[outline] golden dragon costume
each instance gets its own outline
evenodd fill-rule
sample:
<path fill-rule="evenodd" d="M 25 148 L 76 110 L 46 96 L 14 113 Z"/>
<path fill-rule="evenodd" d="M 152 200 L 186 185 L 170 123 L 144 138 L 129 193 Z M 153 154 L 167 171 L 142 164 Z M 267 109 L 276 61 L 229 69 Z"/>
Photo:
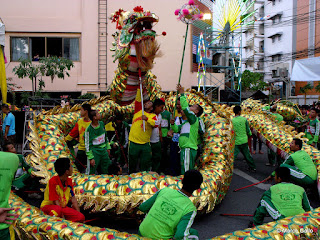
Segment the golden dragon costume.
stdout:
<path fill-rule="evenodd" d="M 133 94 L 139 83 L 138 67 L 141 69 L 146 93 L 153 99 L 161 95 L 160 88 L 150 70 L 158 49 L 155 39 L 155 32 L 150 28 L 150 24 L 159 21 L 155 14 L 138 7 L 132 12 L 125 12 L 121 9 L 112 17 L 112 21 L 117 23 L 118 32 L 114 36 L 116 40 L 115 46 L 115 58 L 119 63 L 111 90 L 111 101 L 105 97 L 89 101 L 92 107 L 100 111 L 102 117 L 105 121 L 113 115 L 115 111 L 129 114 L 133 114 L 133 106 L 127 104 L 133 101 Z M 231 107 L 212 103 L 200 93 L 192 91 L 185 94 L 191 104 L 200 104 L 204 109 L 203 120 L 206 126 L 206 133 L 204 139 L 204 149 L 200 162 L 197 167 L 203 176 L 204 181 L 199 190 L 193 193 L 192 200 L 200 213 L 209 213 L 222 201 L 228 190 L 231 181 L 233 169 L 234 137 L 231 120 L 233 115 Z M 128 175 L 115 176 L 105 175 L 85 175 L 75 171 L 73 177 L 75 194 L 80 206 L 93 212 L 99 211 L 119 213 L 141 214 L 136 210 L 140 203 L 149 198 L 157 191 L 165 187 L 180 188 L 182 176 L 176 177 L 159 175 L 155 173 L 141 172 Z M 29 137 L 31 144 L 32 153 L 25 159 L 35 170 L 34 175 L 41 178 L 41 182 L 45 184 L 55 173 L 52 165 L 58 157 L 72 157 L 63 137 L 70 131 L 80 117 L 80 106 L 76 105 L 71 109 L 56 108 L 48 112 L 35 116 Z M 73 223 L 64 219 L 44 215 L 39 209 L 28 204 L 14 194 L 11 194 L 9 203 L 20 215 L 18 219 L 13 225 L 16 239 L 68 239 L 95 240 L 118 239 L 145 239 L 140 236 L 105 228 L 101 228 L 79 223 Z M 298 235 L 294 232 L 278 232 L 277 227 L 294 229 L 309 228 L 317 232 L 320 225 L 320 209 L 311 212 L 262 225 L 252 229 L 248 229 L 224 235 L 212 239 L 241 239 L 245 240 L 262 239 L 298 239 Z M 251 112 L 244 112 L 244 116 L 248 119 L 250 125 L 263 141 L 268 141 L 268 147 L 284 156 L 290 152 L 288 142 L 298 134 L 291 127 L 283 124 L 279 124 L 262 110 L 263 105 L 256 101 L 248 100 L 242 106 L 251 106 Z M 304 148 L 311 156 L 320 171 L 320 153 L 317 149 L 305 144 Z M 166 105 L 171 112 L 173 109 L 176 95 L 171 93 L 166 100 Z M 305 239 L 312 239 L 313 235 L 306 232 Z M 145 45 L 138 44 L 145 39 Z M 148 46 L 152 46 L 153 50 L 149 51 Z"/>

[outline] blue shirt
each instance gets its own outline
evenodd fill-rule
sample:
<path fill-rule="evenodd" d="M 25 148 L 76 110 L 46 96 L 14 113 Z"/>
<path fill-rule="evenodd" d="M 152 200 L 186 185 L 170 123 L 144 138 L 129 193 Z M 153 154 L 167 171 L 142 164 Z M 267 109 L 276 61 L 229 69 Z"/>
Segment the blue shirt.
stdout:
<path fill-rule="evenodd" d="M 7 136 L 15 135 L 16 134 L 15 129 L 15 118 L 14 116 L 10 111 L 6 116 L 4 120 L 2 128 L 3 132 L 4 135 L 5 133 L 5 127 L 8 126 L 9 126 L 9 130 Z"/>

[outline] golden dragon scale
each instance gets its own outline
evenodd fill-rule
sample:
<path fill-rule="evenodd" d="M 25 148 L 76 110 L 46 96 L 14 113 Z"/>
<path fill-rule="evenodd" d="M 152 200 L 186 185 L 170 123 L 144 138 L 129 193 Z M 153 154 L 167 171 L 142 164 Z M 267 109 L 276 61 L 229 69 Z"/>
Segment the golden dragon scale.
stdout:
<path fill-rule="evenodd" d="M 277 221 L 268 223 L 257 227 L 234 232 L 213 238 L 211 239 L 220 240 L 239 240 L 274 239 L 278 240 L 313 239 L 313 240 L 320 239 L 320 207 L 310 212 L 290 217 Z M 284 158 L 290 154 L 290 143 L 294 137 L 300 137 L 304 134 L 297 134 L 292 126 L 284 125 L 284 122 L 279 124 L 272 115 L 269 115 L 262 111 L 263 105 L 258 101 L 250 99 L 242 102 L 242 107 L 244 115 L 248 120 L 250 126 L 254 133 L 272 150 L 278 153 Z M 320 171 L 320 152 L 315 148 L 305 143 L 302 149 L 309 153 L 317 168 L 318 172 Z M 286 109 L 289 110 L 285 114 L 287 118 L 293 119 L 296 115 L 295 109 L 291 109 L 287 105 Z M 280 112 L 284 112 L 285 107 L 281 106 Z M 319 175 L 318 173 L 318 183 L 319 181 Z M 250 112 L 248 108 L 252 109 Z"/>
<path fill-rule="evenodd" d="M 111 211 L 117 214 L 125 213 L 138 214 L 137 209 L 140 203 L 149 198 L 160 189 L 167 187 L 177 189 L 181 187 L 181 180 L 182 176 L 176 177 L 161 175 L 155 173 L 141 172 L 128 175 L 115 176 L 111 175 L 85 175 L 75 171 L 73 178 L 75 185 L 74 190 L 76 198 L 81 206 L 94 212 L 99 211 Z M 192 92 L 186 94 L 191 104 L 198 103 L 204 108 L 203 120 L 206 126 L 206 133 L 204 141 L 204 151 L 198 167 L 204 178 L 201 188 L 191 198 L 199 212 L 207 213 L 213 210 L 216 204 L 220 203 L 228 190 L 231 181 L 233 165 L 234 136 L 230 119 L 221 117 L 213 111 L 213 105 L 200 94 Z M 41 178 L 41 182 L 45 185 L 55 173 L 53 164 L 56 159 L 61 156 L 72 158 L 71 154 L 64 141 L 64 137 L 76 123 L 80 117 L 79 110 L 80 106 L 76 106 L 72 109 L 56 109 L 35 117 L 29 138 L 33 153 L 26 158 L 27 162 L 36 170 L 35 175 Z M 46 218 L 53 222 L 57 221 L 63 225 L 63 229 L 57 228 L 54 233 L 69 237 L 69 232 L 72 237 L 81 236 L 82 232 L 77 230 L 77 225 L 63 219 L 47 217 L 36 208 L 27 205 L 32 211 L 28 216 L 33 222 L 27 221 L 24 214 L 20 215 L 16 225 L 16 231 L 20 232 L 25 228 L 27 233 L 22 234 L 35 234 L 39 240 L 41 234 L 51 234 L 42 227 L 42 219 Z M 132 115 L 133 109 L 132 105 L 122 107 L 112 101 L 102 98 L 90 102 L 93 108 L 99 110 L 103 119 L 107 120 L 116 110 Z M 82 239 L 108 239 L 100 237 L 115 233 L 120 234 L 113 230 L 106 229 L 104 234 L 91 232 L 95 228 L 85 225 L 81 228 L 90 231 L 95 237 Z M 17 203 L 26 204 L 13 194 L 9 204 L 15 208 Z M 172 111 L 175 96 L 171 95 L 167 100 L 167 105 Z"/>
<path fill-rule="evenodd" d="M 211 212 L 215 205 L 221 202 L 227 191 L 231 180 L 233 165 L 234 136 L 230 122 L 232 109 L 224 105 L 211 104 L 199 94 L 193 92 L 187 94 L 189 100 L 193 103 L 199 103 L 205 108 L 204 120 L 207 132 L 205 138 L 204 152 L 198 166 L 205 179 L 199 191 L 195 192 L 192 200 L 200 212 Z M 94 176 L 88 176 L 77 173 L 73 178 L 76 184 L 75 191 L 78 201 L 86 208 L 92 207 L 93 211 L 106 211 L 111 209 L 117 213 L 132 212 L 144 200 L 152 196 L 155 191 L 164 187 L 176 188 L 180 186 L 181 177 L 160 176 L 158 174 L 138 173 L 127 176 L 110 176 L 106 175 Z M 44 215 L 40 210 L 26 203 L 13 193 L 10 198 L 10 205 L 18 210 L 20 216 L 14 225 L 16 236 L 21 239 L 56 239 L 60 238 L 71 239 L 144 239 L 138 236 L 114 230 L 95 227 L 83 224 L 75 223 L 59 218 Z M 33 153 L 28 157 L 28 161 L 35 168 L 39 170 L 36 175 L 41 177 L 44 184 L 54 173 L 52 164 L 57 157 L 63 155 L 71 157 L 63 139 L 63 137 L 79 118 L 78 106 L 70 111 L 63 110 L 55 110 L 37 117 L 30 137 Z M 299 239 L 298 236 L 305 236 L 305 239 L 313 239 L 318 232 L 320 221 L 320 209 L 311 212 L 266 224 L 253 228 L 224 235 L 212 239 Z M 253 128 L 278 149 L 289 152 L 288 143 L 296 133 L 288 126 L 275 123 L 273 118 L 268 118 L 261 110 L 261 105 L 257 102 L 250 102 L 256 106 L 251 113 L 245 115 L 248 119 L 251 127 Z M 132 112 L 132 106 L 121 107 L 106 99 L 92 100 L 91 105 L 103 112 L 104 119 L 111 115 L 114 110 L 121 110 L 128 113 Z M 319 151 L 307 145 L 306 149 L 310 154 L 319 168 L 320 155 Z M 167 101 L 169 109 L 173 109 L 174 96 L 170 96 Z M 286 229 L 299 229 L 287 232 Z M 281 141 L 276 141 L 276 137 L 280 137 Z"/>

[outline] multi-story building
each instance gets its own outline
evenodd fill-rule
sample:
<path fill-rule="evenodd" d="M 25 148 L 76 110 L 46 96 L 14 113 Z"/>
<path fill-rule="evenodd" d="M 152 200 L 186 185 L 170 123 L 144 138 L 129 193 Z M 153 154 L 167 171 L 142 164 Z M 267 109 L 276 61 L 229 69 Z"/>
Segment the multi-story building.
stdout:
<path fill-rule="evenodd" d="M 293 2 L 296 0 L 259 0 L 248 10 L 250 12 L 255 10 L 255 14 L 246 20 L 247 22 L 254 21 L 253 25 L 248 25 L 244 28 L 243 39 L 242 43 L 243 47 L 244 70 L 247 69 L 254 72 L 259 72 L 264 74 L 264 81 L 277 85 L 280 90 L 280 97 L 284 97 L 288 94 L 287 89 L 288 89 L 287 85 L 292 67 L 293 33 L 293 28 L 292 24 L 287 24 L 288 20 L 293 18 Z M 249 0 L 247 4 L 251 4 Z"/>
<path fill-rule="evenodd" d="M 21 0 L 3 1 L 0 10 L 0 16 L 6 26 L 5 45 L 5 53 L 8 61 L 6 68 L 7 77 L 12 78 L 14 83 L 22 87 L 19 91 L 32 91 L 32 85 L 29 79 L 20 79 L 12 73 L 13 68 L 19 64 L 19 57 L 37 59 L 37 56 L 42 57 L 53 55 L 65 57 L 73 60 L 75 66 L 70 72 L 70 76 L 63 80 L 55 78 L 52 84 L 50 78 L 44 77 L 46 92 L 64 95 L 71 93 L 81 94 L 89 92 L 99 95 L 106 92 L 107 88 L 111 83 L 118 63 L 113 63 L 113 54 L 109 52 L 114 40 L 112 35 L 116 30 L 116 25 L 107 18 L 113 13 L 121 8 L 127 11 L 132 11 L 137 5 L 141 5 L 144 9 L 156 13 L 159 17 L 159 21 L 154 28 L 160 36 L 163 31 L 167 33 L 165 37 L 161 36 L 156 37 L 161 47 L 162 56 L 155 59 L 155 64 L 152 71 L 157 77 L 157 81 L 165 92 L 175 90 L 178 79 L 184 40 L 186 27 L 174 14 L 175 9 L 179 8 L 187 2 L 183 0 L 171 0 L 153 1 L 147 0 L 135 1 L 119 0 L 115 1 L 99 0 L 70 0 L 66 1 L 60 0 L 31 0 L 27 1 Z M 187 88 L 197 86 L 197 72 L 193 70 L 192 57 L 191 28 L 189 28 L 181 84 Z M 223 74 L 217 74 L 216 79 L 223 79 Z"/>
<path fill-rule="evenodd" d="M 265 20 L 264 5 L 264 1 L 256 1 L 247 11 L 250 12 L 256 11 L 252 16 L 246 19 L 246 23 L 253 22 L 252 24 L 247 25 L 243 27 L 242 46 L 243 47 L 242 54 L 244 66 L 244 69 L 251 70 L 249 71 L 264 73 L 265 69 L 264 68 L 264 56 L 265 58 L 264 51 L 264 24 Z M 246 4 L 249 6 L 252 1 L 248 1 Z"/>
<path fill-rule="evenodd" d="M 293 24 L 290 24 L 293 18 L 294 4 L 294 0 L 285 1 L 283 0 L 269 0 L 265 2 L 264 6 L 266 18 L 265 29 L 265 36 L 264 40 L 265 46 L 265 80 L 272 83 L 272 82 L 280 88 L 280 97 L 285 99 L 288 95 L 290 86 L 289 82 L 292 66 L 293 38 Z"/>

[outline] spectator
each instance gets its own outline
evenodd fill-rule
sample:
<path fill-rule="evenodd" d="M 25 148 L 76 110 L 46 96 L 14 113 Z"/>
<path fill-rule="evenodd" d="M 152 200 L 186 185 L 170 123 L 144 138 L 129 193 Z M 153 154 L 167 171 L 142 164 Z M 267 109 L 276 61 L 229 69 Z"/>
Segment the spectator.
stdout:
<path fill-rule="evenodd" d="M 3 104 L 2 106 L 2 110 L 3 114 L 7 114 L 6 115 L 4 119 L 2 127 L 4 140 L 4 144 L 5 143 L 11 142 L 14 146 L 16 141 L 15 120 L 15 116 L 11 113 L 8 105 L 7 104 Z"/>
<path fill-rule="evenodd" d="M 55 170 L 58 175 L 53 176 L 49 181 L 46 187 L 44 195 L 44 199 L 41 204 L 41 210 L 46 214 L 52 216 L 60 217 L 75 222 L 83 222 L 85 219 L 84 215 L 81 213 L 76 199 L 74 195 L 73 184 L 72 179 L 69 177 L 72 176 L 73 170 L 72 166 L 68 158 L 60 158 L 55 161 L 54 166 Z M 72 208 L 67 206 L 70 200 L 72 204 Z"/>

